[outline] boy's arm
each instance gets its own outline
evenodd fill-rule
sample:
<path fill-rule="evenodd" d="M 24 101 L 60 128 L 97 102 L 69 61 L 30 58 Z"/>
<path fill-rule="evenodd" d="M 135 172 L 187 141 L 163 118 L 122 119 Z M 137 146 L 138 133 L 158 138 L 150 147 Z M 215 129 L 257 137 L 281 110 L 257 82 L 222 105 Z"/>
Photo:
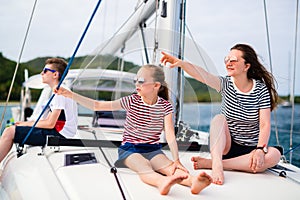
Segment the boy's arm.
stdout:
<path fill-rule="evenodd" d="M 42 128 L 50 129 L 54 128 L 57 121 L 61 112 L 61 109 L 54 109 L 51 113 L 50 111 L 46 119 L 40 120 L 38 122 L 35 127 Z M 16 122 L 16 125 L 19 126 L 33 126 L 35 122 L 36 121 L 25 121 L 23 122 Z"/>

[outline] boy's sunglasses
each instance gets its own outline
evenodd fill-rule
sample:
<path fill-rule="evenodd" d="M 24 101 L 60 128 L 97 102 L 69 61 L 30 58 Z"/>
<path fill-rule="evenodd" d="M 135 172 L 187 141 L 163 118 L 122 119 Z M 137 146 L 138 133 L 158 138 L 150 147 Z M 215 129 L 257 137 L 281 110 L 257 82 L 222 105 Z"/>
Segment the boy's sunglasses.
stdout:
<path fill-rule="evenodd" d="M 44 68 L 43 71 L 44 74 L 48 72 L 46 71 L 49 71 L 53 73 L 57 71 L 49 68 Z"/>

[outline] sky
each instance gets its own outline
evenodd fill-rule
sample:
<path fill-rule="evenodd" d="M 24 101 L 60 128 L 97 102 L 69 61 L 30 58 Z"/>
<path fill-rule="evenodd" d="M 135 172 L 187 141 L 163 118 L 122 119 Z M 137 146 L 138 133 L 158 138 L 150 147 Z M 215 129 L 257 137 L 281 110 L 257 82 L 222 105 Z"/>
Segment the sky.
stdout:
<path fill-rule="evenodd" d="M 277 90 L 280 95 L 287 95 L 290 91 L 290 84 L 291 70 L 296 62 L 296 70 L 295 74 L 296 80 L 295 94 L 300 96 L 300 86 L 298 78 L 300 77 L 300 58 L 295 57 L 296 0 L 265 0 L 267 9 L 268 25 L 270 37 L 271 57 L 272 68 L 270 65 L 264 11 L 264 0 L 233 0 L 229 1 L 217 0 L 186 0 L 187 4 L 186 24 L 193 35 L 193 39 L 201 46 L 213 61 L 220 75 L 226 75 L 225 67 L 222 61 L 232 46 L 237 43 L 246 43 L 251 45 L 262 59 L 267 69 L 273 73 L 278 84 Z M 71 57 L 98 0 L 38 0 L 29 32 L 21 59 L 22 63 L 38 57 L 51 56 Z M 35 0 L 0 0 L 1 4 L 0 11 L 0 22 L 1 26 L 0 37 L 0 51 L 6 57 L 14 61 L 18 60 L 32 10 Z M 77 56 L 90 54 L 94 51 L 100 42 L 109 38 L 129 16 L 133 12 L 138 0 L 116 0 L 112 1 L 102 0 L 100 7 L 78 51 Z M 299 45 L 299 34 L 298 32 L 297 47 L 298 56 L 300 52 Z"/>

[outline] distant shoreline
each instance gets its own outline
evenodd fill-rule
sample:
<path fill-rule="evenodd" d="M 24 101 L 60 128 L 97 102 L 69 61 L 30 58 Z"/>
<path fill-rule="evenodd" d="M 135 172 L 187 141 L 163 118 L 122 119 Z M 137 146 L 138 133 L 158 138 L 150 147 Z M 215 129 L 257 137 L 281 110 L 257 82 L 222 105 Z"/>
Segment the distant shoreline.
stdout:
<path fill-rule="evenodd" d="M 18 105 L 21 103 L 19 102 L 8 102 L 7 105 L 9 106 L 13 106 Z M 0 106 L 5 106 L 6 104 L 6 102 L 0 102 Z"/>
<path fill-rule="evenodd" d="M 14 101 L 12 102 L 8 102 L 8 104 L 6 105 L 11 106 L 19 106 L 20 104 L 20 102 Z M 4 101 L 0 101 L 0 106 L 5 106 L 6 104 L 6 102 Z M 31 105 L 34 106 L 36 105 L 36 102 L 32 102 Z"/>

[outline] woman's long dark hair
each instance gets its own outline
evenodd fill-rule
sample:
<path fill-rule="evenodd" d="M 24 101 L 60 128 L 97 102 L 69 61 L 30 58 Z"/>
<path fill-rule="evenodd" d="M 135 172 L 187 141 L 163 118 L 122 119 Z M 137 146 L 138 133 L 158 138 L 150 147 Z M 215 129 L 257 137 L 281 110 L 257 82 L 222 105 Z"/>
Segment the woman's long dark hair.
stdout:
<path fill-rule="evenodd" d="M 247 75 L 248 79 L 255 79 L 264 82 L 267 87 L 270 94 L 271 100 L 271 110 L 272 110 L 277 107 L 278 99 L 278 94 L 275 88 L 275 79 L 273 75 L 269 72 L 266 69 L 259 61 L 256 53 L 252 47 L 246 44 L 237 44 L 231 48 L 231 50 L 235 49 L 243 52 L 243 56 L 242 56 L 245 60 L 246 65 L 248 63 L 250 64 L 250 68 L 248 70 Z"/>
<path fill-rule="evenodd" d="M 161 67 L 154 65 L 148 64 L 141 67 L 143 68 L 150 69 L 154 72 L 153 73 L 152 75 L 155 82 L 160 82 L 161 84 L 161 85 L 158 92 L 158 96 L 166 100 L 169 100 L 169 93 L 168 89 L 167 84 L 165 81 L 165 77 L 163 69 Z"/>

